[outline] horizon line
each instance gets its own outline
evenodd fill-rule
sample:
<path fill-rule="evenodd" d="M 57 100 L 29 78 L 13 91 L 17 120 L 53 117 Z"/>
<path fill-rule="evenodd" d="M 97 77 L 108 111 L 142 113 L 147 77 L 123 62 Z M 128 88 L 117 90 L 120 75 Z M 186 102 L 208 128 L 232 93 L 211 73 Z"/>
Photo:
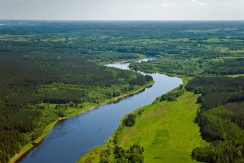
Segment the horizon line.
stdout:
<path fill-rule="evenodd" d="M 220 22 L 229 21 L 244 21 L 244 19 L 177 19 L 179 20 L 175 19 L 176 20 L 172 19 L 173 20 L 167 19 L 136 19 L 132 20 L 128 19 L 129 20 L 125 19 L 1 19 L 0 17 L 0 21 L 48 21 L 53 22 L 51 21 L 62 22 L 189 22 L 191 21 L 200 22 L 213 21 L 211 22 L 222 21 Z"/>

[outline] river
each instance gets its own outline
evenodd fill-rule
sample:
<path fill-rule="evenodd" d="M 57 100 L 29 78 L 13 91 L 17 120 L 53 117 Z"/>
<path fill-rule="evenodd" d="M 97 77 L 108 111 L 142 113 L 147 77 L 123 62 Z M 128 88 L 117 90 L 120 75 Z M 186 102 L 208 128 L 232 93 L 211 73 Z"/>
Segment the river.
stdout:
<path fill-rule="evenodd" d="M 105 104 L 87 112 L 57 123 L 50 133 L 45 137 L 41 144 L 32 149 L 20 162 L 23 163 L 74 163 L 79 160 L 80 157 L 91 150 L 95 147 L 100 145 L 104 143 L 112 134 L 118 126 L 122 118 L 127 114 L 133 111 L 138 108 L 152 103 L 157 97 L 170 91 L 182 84 L 182 79 L 175 77 L 170 77 L 166 75 L 162 74 L 154 73 L 156 74 L 147 74 L 152 76 L 155 82 L 153 86 L 144 90 L 144 91 L 139 93 L 132 96 L 126 97 L 118 101 L 111 103 Z M 129 69 L 129 63 L 115 63 L 107 65 L 107 66 L 119 68 L 124 69 Z M 143 61 L 148 61 L 144 59 Z"/>

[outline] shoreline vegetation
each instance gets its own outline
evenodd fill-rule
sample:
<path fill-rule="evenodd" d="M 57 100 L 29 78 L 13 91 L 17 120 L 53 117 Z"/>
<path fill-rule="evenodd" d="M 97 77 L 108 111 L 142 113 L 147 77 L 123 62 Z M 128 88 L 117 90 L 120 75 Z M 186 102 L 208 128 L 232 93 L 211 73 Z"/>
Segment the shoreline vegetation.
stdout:
<path fill-rule="evenodd" d="M 56 121 L 61 117 L 69 117 L 78 114 L 80 109 L 85 107 L 89 108 L 94 106 L 90 104 L 101 104 L 108 99 L 122 95 L 131 91 L 144 87 L 147 83 L 152 82 L 152 77 L 143 75 L 135 72 L 122 70 L 110 67 L 103 66 L 93 62 L 80 55 L 62 55 L 56 54 L 50 55 L 46 54 L 32 55 L 14 55 L 0 54 L 2 80 L 0 82 L 0 98 L 1 132 L 0 136 L 1 140 L 0 147 L 0 162 L 6 163 L 25 146 L 25 154 L 32 145 L 26 146 L 38 138 L 49 124 Z"/>
<path fill-rule="evenodd" d="M 144 86 L 136 90 L 133 90 L 122 95 L 109 99 L 107 99 L 103 102 L 96 104 L 92 105 L 92 104 L 85 107 L 69 114 L 68 116 L 60 118 L 53 122 L 52 122 L 47 126 L 45 128 L 43 131 L 43 132 L 39 137 L 21 148 L 21 150 L 12 157 L 9 161 L 9 163 L 14 163 L 19 161 L 31 150 L 41 143 L 42 141 L 46 136 L 53 128 L 59 122 L 84 113 L 100 106 L 103 105 L 118 101 L 129 96 L 131 96 L 141 92 L 142 91 L 143 91 L 147 88 L 151 87 L 154 83 L 154 81 L 150 81 L 152 82 L 149 82 Z"/>
<path fill-rule="evenodd" d="M 109 151 L 111 155 L 114 151 L 116 147 L 122 147 L 122 149 L 127 149 L 134 144 L 138 144 L 142 146 L 144 150 L 144 161 L 156 162 L 171 159 L 174 154 L 178 153 L 180 155 L 173 161 L 179 162 L 183 159 L 189 162 L 198 162 L 191 157 L 191 153 L 194 148 L 206 146 L 207 142 L 202 139 L 198 124 L 194 122 L 200 107 L 196 102 L 199 95 L 195 95 L 191 92 L 185 91 L 183 87 L 179 87 L 166 94 L 159 97 L 151 104 L 138 109 L 129 114 L 137 115 L 135 122 L 135 124 L 129 127 L 123 124 L 128 115 L 125 116 L 121 121 L 120 125 L 107 141 L 102 145 L 95 148 L 80 158 L 79 163 L 86 163 L 99 162 L 101 156 L 104 151 Z M 161 100 L 163 96 L 165 96 L 176 93 L 183 90 L 183 93 L 178 96 L 173 100 Z M 157 133 L 162 130 L 167 133 L 168 137 L 161 138 Z M 157 149 L 164 148 L 165 156 L 158 158 L 162 153 L 154 152 Z M 187 77 L 183 77 L 184 85 L 186 85 L 188 80 Z M 113 153 L 108 159 L 111 162 L 114 158 Z M 156 143 L 155 140 L 163 139 Z M 183 131 L 185 126 L 188 130 Z M 167 125 L 162 127 L 162 123 Z M 181 117 L 184 121 L 180 121 Z M 171 121 L 174 125 L 170 125 Z M 149 136 L 148 132 L 152 133 Z M 182 137 L 185 140 L 182 142 Z"/>

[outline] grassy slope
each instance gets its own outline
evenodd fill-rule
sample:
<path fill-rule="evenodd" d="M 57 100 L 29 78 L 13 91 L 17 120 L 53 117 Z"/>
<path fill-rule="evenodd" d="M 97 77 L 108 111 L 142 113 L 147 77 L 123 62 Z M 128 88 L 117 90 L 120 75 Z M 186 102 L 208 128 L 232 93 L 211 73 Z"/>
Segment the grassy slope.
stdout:
<path fill-rule="evenodd" d="M 178 100 L 174 102 L 161 102 L 143 107 L 144 112 L 141 117 L 137 119 L 135 126 L 128 128 L 124 128 L 120 136 L 120 140 L 119 145 L 123 147 L 128 147 L 132 144 L 138 143 L 144 147 L 144 158 L 146 163 L 159 162 L 166 163 L 175 162 L 173 163 L 191 162 L 195 162 L 191 157 L 191 153 L 193 149 L 197 147 L 206 145 L 207 143 L 203 141 L 200 134 L 198 125 L 194 123 L 194 119 L 199 108 L 199 104 L 196 104 L 197 95 L 187 92 L 185 94 L 178 98 Z M 80 162 L 98 162 L 99 152 L 103 147 L 101 146 L 92 151 L 81 158 Z M 110 141 L 107 141 L 106 145 L 111 145 Z"/>

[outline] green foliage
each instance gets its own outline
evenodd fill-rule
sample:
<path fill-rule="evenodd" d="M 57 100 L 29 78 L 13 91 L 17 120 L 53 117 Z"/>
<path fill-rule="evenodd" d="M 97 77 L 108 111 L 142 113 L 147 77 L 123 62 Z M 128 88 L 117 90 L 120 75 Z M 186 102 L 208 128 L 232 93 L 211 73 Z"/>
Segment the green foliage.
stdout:
<path fill-rule="evenodd" d="M 132 114 L 130 114 L 123 120 L 123 124 L 128 127 L 132 127 L 135 123 L 136 121 L 136 115 Z"/>
<path fill-rule="evenodd" d="M 223 142 L 216 142 L 215 144 L 211 144 L 209 147 L 203 148 L 198 148 L 194 149 L 192 153 L 193 157 L 200 161 L 204 162 L 213 163 L 242 163 L 244 162 L 243 155 L 244 155 L 243 150 L 243 143 L 241 144 L 237 144 L 234 142 L 227 141 Z"/>
<path fill-rule="evenodd" d="M 134 63 L 130 65 L 131 68 L 138 71 L 153 72 L 158 72 L 165 73 L 182 75 L 193 76 L 203 73 L 209 66 L 211 64 L 210 59 L 198 57 L 190 57 L 182 55 L 176 56 L 172 56 L 168 56 L 160 57 L 155 60 L 154 60 L 147 62 L 138 63 Z"/>
<path fill-rule="evenodd" d="M 210 146 L 203 148 L 196 148 L 192 153 L 194 158 L 200 161 L 209 162 L 223 163 L 236 162 L 234 163 L 244 162 L 243 158 L 244 156 L 244 131 L 237 124 L 232 121 L 233 113 L 222 107 L 211 109 L 201 115 L 200 119 L 201 131 L 206 138 L 211 142 Z"/>
<path fill-rule="evenodd" d="M 229 77 L 206 77 L 202 76 L 204 77 L 199 77 L 195 78 L 188 83 L 186 87 L 186 89 L 187 89 L 196 93 L 202 94 L 203 95 L 199 97 L 198 102 L 201 102 L 203 107 L 204 108 L 208 109 L 213 107 L 231 102 L 236 102 L 244 100 L 244 77 L 231 78 Z"/>
<path fill-rule="evenodd" d="M 202 135 L 205 139 L 211 142 L 210 146 L 203 148 L 197 148 L 192 152 L 192 156 L 196 159 L 200 161 L 208 162 L 225 163 L 233 162 L 235 163 L 244 162 L 244 132 L 243 127 L 244 112 L 243 107 L 244 95 L 243 91 L 244 85 L 244 77 L 233 78 L 223 77 L 199 77 L 190 81 L 186 87 L 189 90 L 202 94 L 198 100 L 198 102 L 202 103 L 202 109 L 198 116 L 198 121 Z"/>
<path fill-rule="evenodd" d="M 220 75 L 231 75 L 240 74 L 244 74 L 244 58 L 234 58 L 230 59 L 226 59 L 219 63 L 212 66 L 208 71 L 208 73 L 210 73 Z"/>
<path fill-rule="evenodd" d="M 143 163 L 144 160 L 143 155 L 144 150 L 143 147 L 142 147 L 138 144 L 134 144 L 133 146 L 132 144 L 127 152 L 128 154 L 127 153 L 128 157 L 128 162 L 131 163 L 136 163 L 134 162 L 139 163 Z"/>
<path fill-rule="evenodd" d="M 191 56 L 207 56 L 217 57 L 232 54 L 236 55 L 243 54 L 243 22 L 179 22 L 181 23 L 173 22 L 119 22 L 62 22 L 21 22 L 17 21 L 0 27 L 0 52 L 13 53 L 18 52 L 24 54 L 32 52 L 34 47 L 35 52 L 44 53 L 58 53 L 83 54 L 90 58 L 97 58 L 101 61 L 109 61 L 113 59 L 119 59 L 138 58 L 138 55 L 143 54 L 150 56 L 178 55 Z"/>
<path fill-rule="evenodd" d="M 116 146 L 113 148 L 113 152 L 112 155 L 108 149 L 106 149 L 101 151 L 100 154 L 100 163 L 107 163 L 111 162 L 118 163 L 143 163 L 144 161 L 143 153 L 144 151 L 143 147 L 137 144 L 132 144 L 129 149 L 123 149 L 122 147 Z M 112 160 L 114 161 L 111 161 Z"/>
<path fill-rule="evenodd" d="M 185 91 L 183 87 L 183 85 L 179 86 L 181 87 L 174 89 L 176 90 L 170 91 L 170 92 L 166 94 L 161 96 L 160 99 L 160 101 L 176 101 L 178 97 L 179 97 L 184 94 L 184 90 Z"/>
<path fill-rule="evenodd" d="M 149 76 L 144 77 L 135 73 L 103 67 L 87 61 L 87 59 L 97 62 L 108 62 L 120 60 L 137 59 L 143 55 L 159 57 L 151 62 L 134 63 L 130 66 L 134 69 L 149 72 L 156 72 L 194 76 L 205 74 L 229 75 L 243 73 L 244 35 L 244 24 L 240 22 L 186 22 L 182 23 L 172 22 L 138 22 L 134 23 L 130 22 L 119 23 L 115 22 L 68 22 L 24 22 L 14 21 L 0 27 L 0 129 L 0 162 L 5 162 L 24 144 L 37 137 L 45 126 L 59 117 L 65 116 L 67 112 L 87 103 L 99 103 L 106 99 L 118 96 L 126 92 L 133 90 L 151 80 Z M 216 122 L 209 114 L 216 114 L 221 117 L 223 115 L 212 112 L 203 114 L 204 110 L 219 106 L 224 105 L 225 111 L 232 114 L 223 114 L 229 118 L 224 119 L 243 128 L 243 104 L 238 102 L 243 101 L 243 79 L 239 78 L 236 80 L 222 77 L 195 79 L 189 83 L 188 89 L 202 94 L 197 101 L 202 104 L 203 108 L 198 117 L 199 121 L 208 123 L 206 131 L 217 134 L 215 137 L 223 138 L 223 131 L 219 132 L 217 122 L 222 124 L 223 118 Z M 181 91 L 163 96 L 161 100 L 175 100 Z"/>
<path fill-rule="evenodd" d="M 87 103 L 99 103 L 103 101 L 123 94 L 145 85 L 153 79 L 146 77 L 138 73 L 100 66 L 92 62 L 87 61 L 83 56 L 77 55 L 51 54 L 29 55 L 29 56 L 1 54 L 0 57 L 0 118 L 0 151 L 5 151 L 0 153 L 0 162 L 6 162 L 12 156 L 19 151 L 22 146 L 37 138 L 48 124 L 56 120 L 60 117 L 65 117 L 71 110 L 75 111 Z"/>
<path fill-rule="evenodd" d="M 98 162 L 103 163 L 109 163 L 110 162 L 109 159 L 110 155 L 111 155 L 109 150 L 107 148 L 106 150 L 102 150 L 100 153 L 100 161 Z"/>

